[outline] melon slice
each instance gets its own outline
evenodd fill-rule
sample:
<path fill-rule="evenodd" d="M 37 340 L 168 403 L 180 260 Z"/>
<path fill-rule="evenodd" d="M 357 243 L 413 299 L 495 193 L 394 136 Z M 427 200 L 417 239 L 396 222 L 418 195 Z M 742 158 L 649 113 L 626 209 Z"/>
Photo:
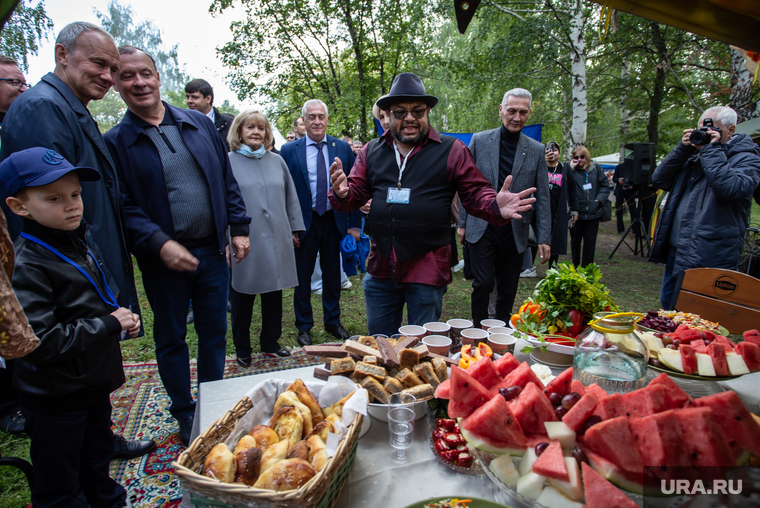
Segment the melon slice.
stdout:
<path fill-rule="evenodd" d="M 532 465 L 532 471 L 537 474 L 541 475 L 548 478 L 554 478 L 562 481 L 569 482 L 570 480 L 569 474 L 565 463 L 560 441 L 553 440 Z"/>
<path fill-rule="evenodd" d="M 584 462 L 581 466 L 582 468 L 583 484 L 587 508 L 607 508 L 611 507 L 622 508 L 638 508 L 638 505 L 628 497 L 610 482 L 598 474 L 594 469 Z"/>
<path fill-rule="evenodd" d="M 634 418 L 646 416 L 664 411 L 668 409 L 665 399 L 665 390 L 662 385 L 649 385 L 643 388 L 622 395 L 622 403 L 628 417 Z"/>
<path fill-rule="evenodd" d="M 697 362 L 697 372 L 700 376 L 709 377 L 715 377 L 716 375 L 715 367 L 714 367 L 712 359 L 709 354 L 696 353 L 695 355 Z"/>
<path fill-rule="evenodd" d="M 572 381 L 573 372 L 573 368 L 569 367 L 551 381 L 547 386 L 545 390 L 546 395 L 548 396 L 552 393 L 557 393 L 562 396 L 569 394 Z"/>
<path fill-rule="evenodd" d="M 586 387 L 586 393 L 590 393 L 594 395 L 598 399 L 602 399 L 600 398 L 610 395 L 596 383 L 594 383 Z"/>
<path fill-rule="evenodd" d="M 486 403 L 491 397 L 490 392 L 463 370 L 456 366 L 452 366 L 451 371 L 451 396 L 448 408 L 448 413 L 451 418 L 466 417 L 473 413 L 476 409 Z"/>
<path fill-rule="evenodd" d="M 579 380 L 575 379 L 571 381 L 571 392 L 576 392 L 581 396 L 585 395 L 586 391 L 585 387 L 584 386 Z"/>
<path fill-rule="evenodd" d="M 512 411 L 517 418 L 524 432 L 535 434 L 542 434 L 546 432 L 544 422 L 558 420 L 555 413 L 553 406 L 542 390 L 535 383 L 530 382 L 523 389 L 518 397 L 508 403 Z"/>
<path fill-rule="evenodd" d="M 577 461 L 572 457 L 564 457 L 565 462 L 568 473 L 569 479 L 567 482 L 548 477 L 547 478 L 548 484 L 564 494 L 565 496 L 574 501 L 580 501 L 583 497 L 583 493 L 579 467 Z"/>
<path fill-rule="evenodd" d="M 569 499 L 559 491 L 551 486 L 547 486 L 542 492 L 536 500 L 536 503 L 547 508 L 582 508 L 585 506 L 581 503 L 572 501 Z"/>
<path fill-rule="evenodd" d="M 709 345 L 707 349 L 717 376 L 729 376 L 729 371 L 726 356 L 726 348 L 716 340 Z"/>
<path fill-rule="evenodd" d="M 751 373 L 747 366 L 742 357 L 738 354 L 734 352 L 730 352 L 726 351 L 726 359 L 729 372 L 732 375 L 741 375 Z"/>
<path fill-rule="evenodd" d="M 512 455 L 522 455 L 526 447 L 526 437 L 517 419 L 503 397 L 494 397 L 484 405 L 477 409 L 469 416 L 460 421 L 460 430 L 467 441 L 477 448 L 490 453 L 501 454 L 508 453 Z"/>
<path fill-rule="evenodd" d="M 665 390 L 665 400 L 666 404 L 669 409 L 677 409 L 691 404 L 692 400 L 690 396 L 669 376 L 665 373 L 661 373 L 650 382 L 648 386 L 657 385 L 661 385 Z"/>
<path fill-rule="evenodd" d="M 574 448 L 576 441 L 576 432 L 561 421 L 557 422 L 546 422 L 544 423 L 547 433 L 549 439 L 559 441 L 563 449 L 567 450 L 571 450 Z"/>
<path fill-rule="evenodd" d="M 506 378 L 512 371 L 519 367 L 520 363 L 512 354 L 506 353 L 500 358 L 493 362 L 499 374 L 502 378 Z"/>
<path fill-rule="evenodd" d="M 516 492 L 524 497 L 536 501 L 544 489 L 545 477 L 537 474 L 531 471 L 519 478 L 516 487 Z"/>
<path fill-rule="evenodd" d="M 435 391 L 435 397 L 441 399 L 449 399 L 451 394 L 451 379 L 449 378 L 439 384 Z"/>
<path fill-rule="evenodd" d="M 531 472 L 532 472 L 532 465 L 538 458 L 535 452 L 535 448 L 533 446 L 529 446 L 526 450 L 521 459 L 518 468 L 519 475 L 522 477 Z"/>
<path fill-rule="evenodd" d="M 756 455 L 760 455 L 760 427 L 736 393 L 731 390 L 700 398 L 694 401 L 697 407 L 710 407 L 713 411 L 716 421 L 730 441 L 735 441 L 742 447 L 750 451 Z"/>
<path fill-rule="evenodd" d="M 735 349 L 737 353 L 741 355 L 750 372 L 755 372 L 760 371 L 760 347 L 759 345 L 749 342 L 744 341 L 737 344 Z"/>
<path fill-rule="evenodd" d="M 621 416 L 625 416 L 625 410 L 622 403 L 622 395 L 619 393 L 614 393 L 600 399 L 595 409 L 594 414 L 600 416 L 603 420 L 607 420 Z"/>
<path fill-rule="evenodd" d="M 694 348 L 687 344 L 682 343 L 679 347 L 679 351 L 681 355 L 683 373 L 689 375 L 698 373 L 698 361 L 695 354 Z"/>
<path fill-rule="evenodd" d="M 584 437 L 584 443 L 594 451 L 626 471 L 642 474 L 643 464 L 640 453 L 636 447 L 633 435 L 630 430 L 627 417 L 618 417 L 598 423 L 587 430 Z"/>
<path fill-rule="evenodd" d="M 630 419 L 629 424 L 632 433 L 638 450 L 641 456 L 644 466 L 649 468 L 655 476 L 664 479 L 676 479 L 679 473 L 674 473 L 672 466 L 689 467 L 691 463 L 682 443 L 686 440 L 674 410 L 669 410 L 664 412 L 640 418 Z"/>
<path fill-rule="evenodd" d="M 597 397 L 587 392 L 565 415 L 562 420 L 568 427 L 574 431 L 577 431 L 586 420 L 591 416 L 592 416 L 598 403 Z"/>
<path fill-rule="evenodd" d="M 748 330 L 743 333 L 744 341 L 760 346 L 760 333 L 757 329 Z"/>
<path fill-rule="evenodd" d="M 470 376 L 481 384 L 485 388 L 489 390 L 494 386 L 498 384 L 502 381 L 498 371 L 490 357 L 484 356 L 469 367 L 466 371 Z"/>
<path fill-rule="evenodd" d="M 520 477 L 520 475 L 514 465 L 512 458 L 509 454 L 505 454 L 493 459 L 489 465 L 489 470 L 500 480 L 506 485 L 511 488 L 515 488 Z"/>
<path fill-rule="evenodd" d="M 679 372 L 683 372 L 683 363 L 681 355 L 679 351 L 672 349 L 664 348 L 659 353 L 659 358 L 662 363 L 666 366 L 671 369 Z"/>

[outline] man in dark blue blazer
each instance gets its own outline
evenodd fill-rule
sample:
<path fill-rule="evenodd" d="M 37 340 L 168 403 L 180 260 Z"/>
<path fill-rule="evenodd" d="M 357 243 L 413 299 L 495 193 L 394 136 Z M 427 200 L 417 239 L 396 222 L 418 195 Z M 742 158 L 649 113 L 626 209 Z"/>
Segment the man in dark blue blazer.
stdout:
<path fill-rule="evenodd" d="M 302 112 L 307 136 L 283 145 L 280 154 L 287 164 L 295 185 L 304 219 L 305 231 L 301 233 L 295 251 L 299 285 L 295 288 L 294 301 L 298 341 L 302 346 L 311 344 L 310 331 L 314 324 L 311 303 L 311 286 L 310 281 L 318 253 L 323 276 L 323 290 L 322 295 L 325 330 L 343 341 L 350 335 L 340 323 L 340 242 L 346 234 L 350 234 L 358 241 L 361 228 L 361 212 L 346 213 L 333 211 L 327 195 L 330 185 L 330 167 L 339 159 L 346 175 L 354 165 L 355 156 L 347 143 L 326 134 L 328 119 L 327 106 L 320 100 L 309 100 L 304 104 Z"/>

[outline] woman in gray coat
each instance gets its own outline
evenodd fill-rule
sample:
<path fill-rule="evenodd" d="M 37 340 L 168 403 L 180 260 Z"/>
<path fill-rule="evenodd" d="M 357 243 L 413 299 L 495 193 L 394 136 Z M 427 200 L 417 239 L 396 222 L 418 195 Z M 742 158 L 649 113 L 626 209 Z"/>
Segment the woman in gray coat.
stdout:
<path fill-rule="evenodd" d="M 228 140 L 231 150 L 229 154 L 232 170 L 240 188 L 248 214 L 252 219 L 250 227 L 251 250 L 249 255 L 239 263 L 231 263 L 231 324 L 238 363 L 244 367 L 251 366 L 250 328 L 254 301 L 257 294 L 261 296 L 262 327 L 259 339 L 262 353 L 269 357 L 290 356 L 278 343 L 282 328 L 282 289 L 297 286 L 297 279 L 294 246 L 298 246 L 298 232 L 304 231 L 303 219 L 293 181 L 282 157 L 265 150 L 272 144 L 273 136 L 271 127 L 265 115 L 255 110 L 247 110 L 236 116 L 229 131 Z"/>

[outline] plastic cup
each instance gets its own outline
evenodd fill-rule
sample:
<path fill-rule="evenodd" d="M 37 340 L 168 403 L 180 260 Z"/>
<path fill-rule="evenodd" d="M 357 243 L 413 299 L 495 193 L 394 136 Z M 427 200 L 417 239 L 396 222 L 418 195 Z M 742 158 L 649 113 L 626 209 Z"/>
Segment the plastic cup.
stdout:
<path fill-rule="evenodd" d="M 452 345 L 452 339 L 443 335 L 428 335 L 422 339 L 423 344 L 425 344 L 430 352 L 441 355 L 447 356 Z"/>
<path fill-rule="evenodd" d="M 493 352 L 502 355 L 507 353 L 514 354 L 514 350 L 517 339 L 512 334 L 502 333 L 495 333 L 488 336 L 487 343 Z"/>
<path fill-rule="evenodd" d="M 489 335 L 488 331 L 484 329 L 472 328 L 461 331 L 462 344 L 466 344 L 474 344 L 473 343 L 485 341 Z"/>
<path fill-rule="evenodd" d="M 487 330 L 490 334 L 499 333 L 508 334 L 512 334 L 514 330 L 512 328 L 499 326 L 500 327 L 492 327 Z"/>
<path fill-rule="evenodd" d="M 453 338 L 461 336 L 461 332 L 465 329 L 472 328 L 473 322 L 469 320 L 463 319 L 451 319 L 446 322 L 450 327 L 450 334 Z"/>
<path fill-rule="evenodd" d="M 406 325 L 400 327 L 398 331 L 401 335 L 406 336 L 421 337 L 425 335 L 426 331 L 424 327 L 416 325 Z"/>
<path fill-rule="evenodd" d="M 492 327 L 504 327 L 506 326 L 506 322 L 496 319 L 487 319 L 481 321 L 481 327 L 483 330 L 487 330 Z"/>
<path fill-rule="evenodd" d="M 448 335 L 450 331 L 451 327 L 447 323 L 439 322 L 428 322 L 423 325 L 426 331 L 426 335 Z"/>

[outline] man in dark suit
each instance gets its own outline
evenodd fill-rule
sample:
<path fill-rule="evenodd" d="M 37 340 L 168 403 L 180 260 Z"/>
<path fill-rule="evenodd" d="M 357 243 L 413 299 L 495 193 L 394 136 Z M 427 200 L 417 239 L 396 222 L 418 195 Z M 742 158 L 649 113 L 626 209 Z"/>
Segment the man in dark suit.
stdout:
<path fill-rule="evenodd" d="M 189 109 L 199 111 L 208 117 L 214 124 L 221 137 L 228 152 L 230 151 L 229 144 L 227 138 L 231 124 L 234 119 L 233 115 L 220 112 L 217 108 L 213 106 L 214 94 L 213 89 L 207 81 L 201 78 L 192 80 L 186 84 L 185 88 L 186 96 L 186 102 Z"/>
<path fill-rule="evenodd" d="M 502 104 L 498 108 L 503 125 L 495 129 L 474 134 L 469 146 L 478 168 L 490 183 L 500 189 L 507 176 L 512 176 L 511 191 L 518 192 L 534 186 L 536 200 L 531 213 L 537 214 L 536 235 L 541 262 L 546 264 L 551 254 L 551 207 L 544 145 L 526 136 L 521 132 L 530 114 L 532 97 L 528 90 L 517 88 L 505 93 Z M 508 224 L 499 226 L 467 214 L 464 208 L 460 206 L 459 225 L 460 242 L 463 238 L 468 242 L 471 267 L 474 275 L 471 305 L 472 318 L 476 327 L 480 325 L 480 320 L 488 318 L 489 296 L 497 282 L 496 318 L 509 322 L 516 294 L 522 263 L 523 253 L 527 247 L 531 214 L 526 212 L 520 220 L 513 220 Z"/>
<path fill-rule="evenodd" d="M 300 244 L 296 248 L 296 260 L 299 284 L 295 289 L 294 302 L 296 325 L 299 331 L 297 340 L 302 345 L 311 344 L 310 331 L 314 324 L 310 299 L 311 291 L 310 279 L 319 253 L 323 279 L 322 295 L 325 331 L 344 341 L 350 335 L 340 323 L 340 242 L 346 234 L 351 234 L 358 242 L 361 228 L 361 212 L 334 212 L 327 195 L 330 185 L 330 166 L 335 165 L 334 161 L 340 161 L 346 175 L 353 166 L 355 158 L 350 146 L 345 142 L 326 134 L 328 123 L 327 106 L 320 100 L 309 100 L 304 105 L 302 111 L 306 129 L 306 136 L 283 146 L 280 154 L 287 164 L 295 185 L 304 219 L 305 231 L 300 234 Z"/>

